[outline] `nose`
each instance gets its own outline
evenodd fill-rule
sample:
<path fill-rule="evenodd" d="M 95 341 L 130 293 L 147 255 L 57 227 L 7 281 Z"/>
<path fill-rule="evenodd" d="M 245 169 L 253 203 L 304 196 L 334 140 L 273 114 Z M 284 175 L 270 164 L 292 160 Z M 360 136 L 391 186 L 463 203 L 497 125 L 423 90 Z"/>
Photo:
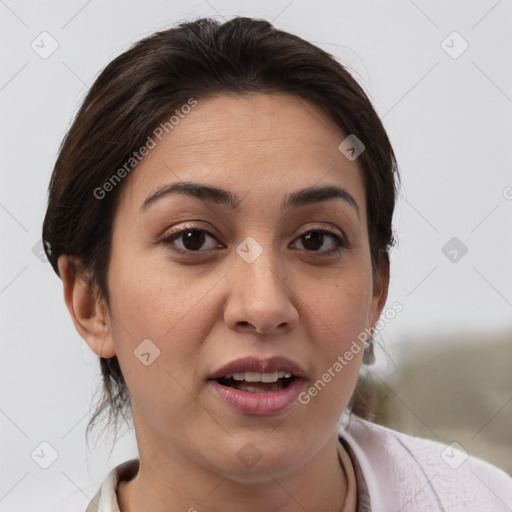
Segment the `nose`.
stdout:
<path fill-rule="evenodd" d="M 286 269 L 277 262 L 270 249 L 265 249 L 256 260 L 249 262 L 245 260 L 237 254 L 233 270 L 228 274 L 229 286 L 229 291 L 224 311 L 224 321 L 229 328 L 240 333 L 256 333 L 270 335 L 282 334 L 296 327 L 299 320 L 299 315 L 294 303 L 296 295 L 290 288 L 287 282 Z"/>

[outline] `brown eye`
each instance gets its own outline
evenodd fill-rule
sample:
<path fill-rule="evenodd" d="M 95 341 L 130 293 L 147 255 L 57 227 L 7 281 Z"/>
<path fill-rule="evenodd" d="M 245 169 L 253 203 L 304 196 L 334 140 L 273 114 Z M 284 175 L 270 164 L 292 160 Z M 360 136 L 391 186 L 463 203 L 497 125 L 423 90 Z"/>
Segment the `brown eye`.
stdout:
<path fill-rule="evenodd" d="M 304 242 L 304 246 L 306 249 L 316 251 L 320 249 L 323 244 L 324 240 L 324 234 L 317 232 L 311 232 L 302 236 Z"/>
<path fill-rule="evenodd" d="M 167 245 L 172 246 L 177 251 L 182 253 L 191 252 L 202 252 L 211 248 L 220 247 L 218 243 L 210 243 L 210 247 L 206 247 L 206 249 L 201 250 L 201 249 L 209 239 L 215 241 L 215 238 L 205 230 L 196 228 L 187 228 L 174 233 L 170 236 L 165 238 L 162 242 Z M 176 244 L 177 241 L 181 243 Z"/>
<path fill-rule="evenodd" d="M 186 231 L 182 236 L 183 244 L 186 249 L 195 251 L 200 249 L 204 243 L 206 237 L 204 232 L 197 230 Z"/>
<path fill-rule="evenodd" d="M 314 252 L 328 253 L 341 251 L 341 249 L 345 247 L 343 240 L 335 234 L 325 230 L 311 230 L 301 235 L 297 240 L 302 240 L 302 245 L 307 251 Z M 326 244 L 328 248 L 325 248 Z M 324 250 L 321 250 L 323 246 Z"/>

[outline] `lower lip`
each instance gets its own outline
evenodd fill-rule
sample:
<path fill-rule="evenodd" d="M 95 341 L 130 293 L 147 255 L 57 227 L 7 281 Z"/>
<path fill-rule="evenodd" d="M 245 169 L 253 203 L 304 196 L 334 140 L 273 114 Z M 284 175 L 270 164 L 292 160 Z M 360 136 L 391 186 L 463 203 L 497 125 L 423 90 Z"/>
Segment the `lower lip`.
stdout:
<path fill-rule="evenodd" d="M 287 388 L 277 391 L 258 393 L 252 393 L 225 386 L 214 380 L 209 381 L 210 384 L 221 399 L 229 406 L 235 410 L 244 414 L 255 415 L 272 415 L 277 414 L 285 410 L 289 407 L 297 400 L 305 381 L 300 378 L 295 378 Z"/>

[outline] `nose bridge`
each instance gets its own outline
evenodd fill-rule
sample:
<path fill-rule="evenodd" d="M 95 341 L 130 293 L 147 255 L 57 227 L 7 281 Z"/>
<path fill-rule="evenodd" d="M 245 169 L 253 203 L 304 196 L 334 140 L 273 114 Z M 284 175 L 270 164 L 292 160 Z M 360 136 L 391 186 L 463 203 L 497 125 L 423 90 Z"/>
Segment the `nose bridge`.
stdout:
<path fill-rule="evenodd" d="M 235 271 L 240 279 L 239 284 L 247 284 L 246 288 L 242 290 L 245 296 L 251 295 L 253 299 L 259 300 L 261 299 L 264 303 L 283 293 L 282 289 L 285 285 L 282 282 L 286 280 L 286 276 L 282 274 L 283 266 L 279 264 L 275 254 L 272 242 L 268 237 L 264 240 L 260 236 L 259 241 L 251 236 L 247 236 L 237 247 L 236 252 L 238 259 L 235 259 Z"/>
<path fill-rule="evenodd" d="M 279 263 L 279 255 L 274 254 L 274 247 L 269 237 L 258 241 L 253 237 L 249 236 L 237 246 L 232 274 L 231 288 L 225 313 L 227 322 L 234 328 L 238 326 L 250 324 L 259 332 L 268 332 L 282 325 L 290 326 L 295 325 L 298 319 L 298 314 L 292 300 L 292 292 L 289 288 L 285 267 Z"/>

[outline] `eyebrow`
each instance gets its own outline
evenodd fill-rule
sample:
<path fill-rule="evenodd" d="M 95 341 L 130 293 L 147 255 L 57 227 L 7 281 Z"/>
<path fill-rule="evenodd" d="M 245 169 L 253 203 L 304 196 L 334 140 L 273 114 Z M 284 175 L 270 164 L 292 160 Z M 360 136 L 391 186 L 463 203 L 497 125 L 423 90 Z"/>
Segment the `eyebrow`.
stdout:
<path fill-rule="evenodd" d="M 240 211 L 241 200 L 237 195 L 227 190 L 213 186 L 192 182 L 180 182 L 166 185 L 158 189 L 147 197 L 142 205 L 139 213 L 143 212 L 152 204 L 164 197 L 176 194 L 181 194 L 222 205 L 226 205 L 235 211 Z M 308 187 L 289 194 L 284 198 L 281 208 L 284 211 L 294 208 L 302 207 L 321 202 L 334 199 L 340 199 L 353 208 L 359 218 L 360 213 L 358 205 L 352 195 L 346 190 L 337 186 L 332 185 L 321 187 Z"/>

